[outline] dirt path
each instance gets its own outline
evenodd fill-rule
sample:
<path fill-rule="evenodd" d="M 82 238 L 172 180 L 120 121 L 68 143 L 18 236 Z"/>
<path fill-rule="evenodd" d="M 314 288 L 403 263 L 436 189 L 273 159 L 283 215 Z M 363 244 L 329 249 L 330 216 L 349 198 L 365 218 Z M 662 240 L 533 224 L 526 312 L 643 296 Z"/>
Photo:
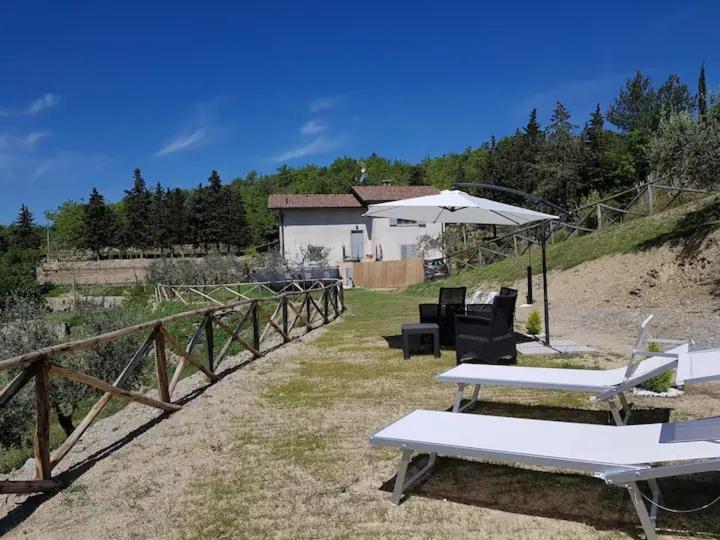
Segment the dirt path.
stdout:
<path fill-rule="evenodd" d="M 166 417 L 147 407 L 132 403 L 116 414 L 98 422 L 89 430 L 58 469 L 69 486 L 53 496 L 0 496 L 0 534 L 3 538 L 86 539 L 109 538 L 157 538 L 178 534 L 172 517 L 203 510 L 190 507 L 185 508 L 186 492 L 193 482 L 212 477 L 229 457 L 234 445 L 234 418 L 238 411 L 251 410 L 264 387 L 264 374 L 283 365 L 283 360 L 301 351 L 305 342 L 314 340 L 324 332 L 326 327 L 322 327 L 254 362 L 241 366 L 248 358 L 240 356 L 226 360 L 227 375 L 217 384 L 209 386 L 203 375 L 199 373 L 180 381 L 176 393 L 189 399 L 181 411 Z M 20 472 L 31 479 L 34 466 Z"/>

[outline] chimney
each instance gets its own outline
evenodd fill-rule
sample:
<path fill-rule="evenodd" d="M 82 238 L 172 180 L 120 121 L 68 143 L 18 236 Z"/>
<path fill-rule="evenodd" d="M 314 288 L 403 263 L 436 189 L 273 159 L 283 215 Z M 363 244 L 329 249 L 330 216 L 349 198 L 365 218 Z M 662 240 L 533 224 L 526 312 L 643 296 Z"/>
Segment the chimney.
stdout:
<path fill-rule="evenodd" d="M 387 186 L 391 185 L 391 180 L 387 178 L 386 178 L 382 180 L 382 185 Z"/>

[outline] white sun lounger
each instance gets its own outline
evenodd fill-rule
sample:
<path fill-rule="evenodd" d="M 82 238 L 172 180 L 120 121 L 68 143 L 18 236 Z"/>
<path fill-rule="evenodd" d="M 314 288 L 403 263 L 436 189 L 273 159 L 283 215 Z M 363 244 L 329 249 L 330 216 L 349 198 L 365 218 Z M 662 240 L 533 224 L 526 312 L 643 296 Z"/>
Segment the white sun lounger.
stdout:
<path fill-rule="evenodd" d="M 676 344 L 674 348 L 662 353 L 651 352 L 644 350 L 647 328 L 653 316 L 649 316 L 642 324 L 628 366 L 609 370 L 596 370 L 474 364 L 462 364 L 437 376 L 436 381 L 457 384 L 457 390 L 452 412 L 460 412 L 474 405 L 478 401 L 480 386 L 484 385 L 587 393 L 596 394 L 595 399 L 608 402 L 616 425 L 627 424 L 631 412 L 624 393 L 651 378 L 678 367 L 678 360 L 681 355 L 690 351 L 691 343 L 674 340 L 653 340 L 659 342 Z M 474 385 L 473 395 L 469 402 L 461 407 L 465 386 Z M 720 359 L 715 368 L 715 378 L 720 378 Z M 617 396 L 624 413 L 622 416 L 615 400 Z M 682 379 L 683 383 L 692 382 L 688 379 Z M 651 356 L 643 360 L 638 359 L 645 356 Z"/>
<path fill-rule="evenodd" d="M 466 458 L 479 458 L 498 463 L 548 466 L 558 469 L 590 473 L 608 483 L 627 489 L 647 538 L 656 539 L 655 520 L 661 494 L 655 479 L 703 472 L 720 470 L 720 418 L 675 423 L 611 426 L 444 412 L 417 410 L 375 433 L 370 439 L 370 444 L 400 449 L 401 457 L 392 497 L 393 504 L 399 504 L 404 491 L 432 468 L 438 454 Z M 429 453 L 429 462 L 406 482 L 405 478 L 410 458 L 414 452 Z M 637 484 L 646 480 L 652 492 L 651 511 L 647 509 Z"/>

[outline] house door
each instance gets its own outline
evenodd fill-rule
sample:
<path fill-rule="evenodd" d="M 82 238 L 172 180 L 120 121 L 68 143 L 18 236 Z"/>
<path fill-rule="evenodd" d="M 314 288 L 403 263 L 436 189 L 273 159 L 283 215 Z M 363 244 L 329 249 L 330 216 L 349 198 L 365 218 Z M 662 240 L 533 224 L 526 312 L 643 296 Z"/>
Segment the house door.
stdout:
<path fill-rule="evenodd" d="M 364 241 L 363 240 L 363 230 L 351 230 L 351 259 L 357 261 L 362 260 L 363 248 Z"/>

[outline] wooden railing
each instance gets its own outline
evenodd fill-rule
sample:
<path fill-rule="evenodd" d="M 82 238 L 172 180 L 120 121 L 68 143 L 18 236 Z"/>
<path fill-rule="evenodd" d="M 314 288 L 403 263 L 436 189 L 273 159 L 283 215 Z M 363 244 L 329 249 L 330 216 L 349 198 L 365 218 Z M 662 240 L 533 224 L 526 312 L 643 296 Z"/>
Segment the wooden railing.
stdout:
<path fill-rule="evenodd" d="M 667 209 L 684 193 L 697 194 L 708 194 L 706 191 L 686 187 L 665 185 L 654 180 L 614 194 L 588 204 L 569 210 L 563 219 L 551 223 L 551 242 L 568 239 L 577 234 L 601 231 L 605 226 L 614 224 L 628 217 L 643 217 Z M 542 224 L 535 223 L 518 227 L 508 233 L 484 240 L 471 247 L 456 251 L 444 257 L 459 268 L 468 267 L 473 268 L 491 263 L 501 259 L 523 254 L 533 245 L 540 243 L 536 237 Z M 663 205 L 656 205 L 656 191 L 668 192 L 674 194 Z M 566 234 L 559 236 L 554 233 L 565 230 Z"/>
<path fill-rule="evenodd" d="M 293 292 L 320 289 L 324 287 L 337 284 L 340 279 L 296 279 L 291 280 L 221 284 L 177 285 L 156 284 L 155 289 L 155 296 L 158 301 L 178 301 L 187 305 L 212 303 L 218 305 L 223 305 L 229 301 L 241 299 L 248 300 L 268 295 L 273 296 L 287 292 Z"/>
<path fill-rule="evenodd" d="M 212 383 L 218 380 L 218 368 L 234 342 L 255 359 L 302 335 L 339 317 L 345 309 L 342 282 L 334 281 L 304 290 L 287 290 L 271 297 L 242 300 L 222 305 L 197 309 L 124 328 L 85 339 L 59 344 L 0 361 L 0 371 L 17 370 L 17 374 L 0 393 L 0 408 L 5 407 L 23 387 L 34 380 L 35 390 L 35 411 L 34 450 L 36 480 L 0 480 L 0 493 L 27 493 L 49 491 L 59 487 L 51 472 L 74 446 L 109 402 L 116 397 L 172 413 L 183 407 L 172 399 L 186 364 L 192 365 Z M 60 377 L 100 390 L 103 394 L 67 439 L 51 453 L 49 437 L 50 413 L 50 377 Z M 62 357 L 117 341 L 136 334 L 146 337 L 118 377 L 111 383 L 61 365 Z M 154 396 L 127 389 L 126 384 L 147 356 L 154 356 L 154 382 L 158 392 Z M 195 320 L 196 329 L 184 347 L 168 328 L 173 322 Z M 225 336 L 225 342 L 219 350 L 215 341 L 215 329 Z M 205 342 L 204 358 L 199 357 L 194 351 L 201 341 Z M 172 376 L 168 376 L 168 365 L 175 358 Z"/>

